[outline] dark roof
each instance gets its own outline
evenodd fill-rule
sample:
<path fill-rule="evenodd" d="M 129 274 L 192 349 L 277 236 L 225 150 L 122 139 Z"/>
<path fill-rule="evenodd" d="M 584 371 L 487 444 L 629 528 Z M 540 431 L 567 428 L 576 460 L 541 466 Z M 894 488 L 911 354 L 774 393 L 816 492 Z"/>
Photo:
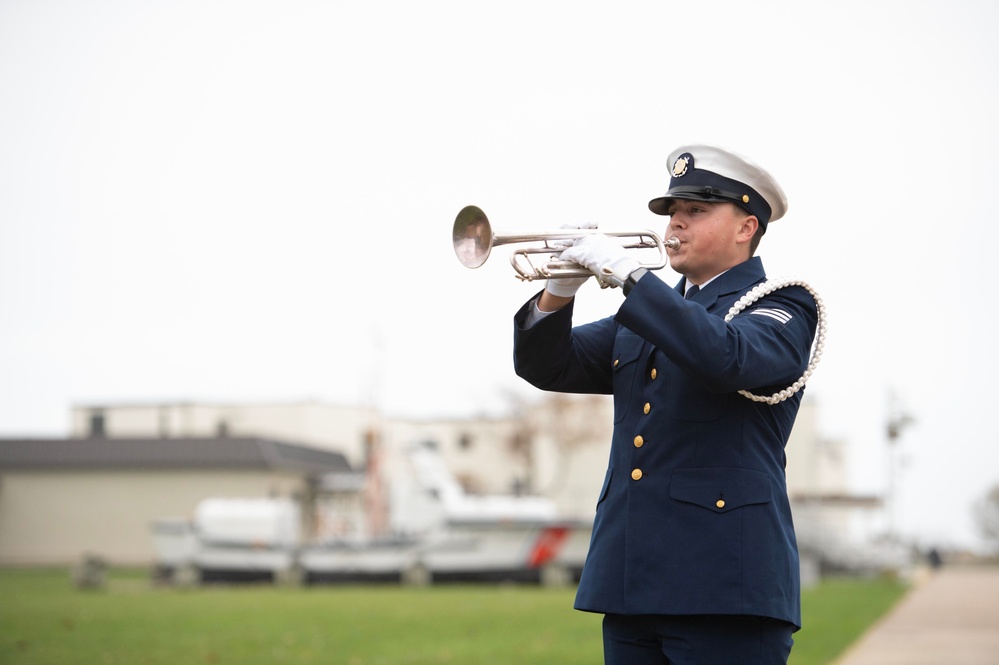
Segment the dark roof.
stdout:
<path fill-rule="evenodd" d="M 315 475 L 350 471 L 349 463 L 341 453 L 289 443 L 253 437 L 237 438 L 107 438 L 95 437 L 74 439 L 0 439 L 0 469 L 42 470 L 49 469 L 125 470 L 130 469 L 225 469 L 240 470 L 253 469 L 295 471 Z"/>

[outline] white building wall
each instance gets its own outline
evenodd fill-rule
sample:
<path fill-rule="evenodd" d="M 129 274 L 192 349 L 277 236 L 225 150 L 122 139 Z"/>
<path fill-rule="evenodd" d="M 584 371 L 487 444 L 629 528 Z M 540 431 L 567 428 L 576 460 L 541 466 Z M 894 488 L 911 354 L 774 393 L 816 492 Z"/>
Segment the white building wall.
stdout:
<path fill-rule="evenodd" d="M 209 471 L 60 471 L 56 472 L 3 472 L 0 478 L 0 564 L 62 565 L 78 561 L 85 554 L 102 555 L 117 565 L 147 565 L 154 559 L 153 520 L 164 518 L 191 519 L 198 502 L 209 497 L 236 498 L 295 497 L 306 490 L 300 477 L 269 472 Z"/>
<path fill-rule="evenodd" d="M 791 496 L 845 493 L 847 485 L 845 451 L 845 442 L 827 439 L 820 437 L 817 426 L 818 408 L 813 400 L 805 398 L 802 403 L 786 449 L 788 491 Z"/>
<path fill-rule="evenodd" d="M 409 446 L 419 442 L 433 441 L 452 473 L 462 485 L 466 492 L 476 494 L 513 494 L 517 488 L 529 486 L 531 470 L 530 457 L 533 451 L 517 446 L 520 423 L 512 419 L 491 420 L 391 421 L 385 423 L 383 433 L 384 455 L 391 460 L 392 471 L 400 471 L 400 465 L 406 465 L 406 451 Z"/>

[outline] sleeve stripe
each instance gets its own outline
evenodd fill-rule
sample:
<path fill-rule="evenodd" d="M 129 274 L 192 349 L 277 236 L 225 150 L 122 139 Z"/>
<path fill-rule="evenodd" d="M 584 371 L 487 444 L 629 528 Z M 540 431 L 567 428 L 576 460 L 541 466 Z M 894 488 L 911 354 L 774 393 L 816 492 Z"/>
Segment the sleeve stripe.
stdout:
<path fill-rule="evenodd" d="M 792 315 L 785 310 L 768 308 L 757 308 L 750 311 L 749 313 L 758 315 L 767 316 L 777 320 L 785 324 L 792 320 Z"/>

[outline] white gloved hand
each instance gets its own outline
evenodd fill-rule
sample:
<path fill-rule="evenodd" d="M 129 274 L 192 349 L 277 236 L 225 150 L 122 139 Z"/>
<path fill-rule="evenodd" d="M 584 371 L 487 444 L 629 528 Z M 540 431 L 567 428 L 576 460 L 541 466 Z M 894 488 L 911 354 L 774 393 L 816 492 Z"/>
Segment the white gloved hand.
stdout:
<path fill-rule="evenodd" d="M 599 234 L 582 237 L 576 240 L 573 246 L 562 252 L 560 259 L 577 263 L 585 267 L 595 274 L 601 282 L 612 286 L 621 287 L 629 275 L 641 266 L 640 262 L 628 253 L 624 247 L 606 235 Z"/>
<path fill-rule="evenodd" d="M 575 278 L 574 277 L 551 278 L 547 280 L 546 290 L 553 295 L 561 297 L 573 297 L 578 290 L 589 278 L 589 276 Z M 548 241 L 547 245 L 555 251 L 563 251 L 572 246 L 576 239 L 569 238 L 565 239 Z M 597 224 L 593 222 L 585 222 L 577 224 L 563 224 L 558 228 L 567 230 L 580 229 L 597 229 Z"/>
<path fill-rule="evenodd" d="M 595 222 L 582 222 L 577 224 L 569 223 L 560 225 L 559 230 L 563 230 L 570 232 L 577 230 L 595 230 L 599 225 Z M 560 239 L 547 241 L 546 245 L 554 251 L 561 251 L 571 247 L 578 238 L 568 238 L 564 239 Z"/>

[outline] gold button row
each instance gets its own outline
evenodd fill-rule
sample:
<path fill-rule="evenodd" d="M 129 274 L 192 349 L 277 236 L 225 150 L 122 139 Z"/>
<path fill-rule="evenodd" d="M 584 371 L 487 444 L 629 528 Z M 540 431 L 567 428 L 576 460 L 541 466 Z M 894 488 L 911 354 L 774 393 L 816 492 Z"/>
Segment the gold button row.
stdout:
<path fill-rule="evenodd" d="M 637 468 L 632 471 L 631 476 L 633 480 L 638 481 L 643 477 L 643 471 Z M 633 441 L 636 448 L 641 448 L 645 443 L 644 438 L 640 435 L 636 435 Z M 648 415 L 652 408 L 650 403 L 644 403 L 643 410 L 644 414 Z M 654 367 L 650 372 L 649 376 L 654 381 L 657 377 L 657 371 Z M 615 366 L 617 365 L 617 361 L 615 359 Z"/>

